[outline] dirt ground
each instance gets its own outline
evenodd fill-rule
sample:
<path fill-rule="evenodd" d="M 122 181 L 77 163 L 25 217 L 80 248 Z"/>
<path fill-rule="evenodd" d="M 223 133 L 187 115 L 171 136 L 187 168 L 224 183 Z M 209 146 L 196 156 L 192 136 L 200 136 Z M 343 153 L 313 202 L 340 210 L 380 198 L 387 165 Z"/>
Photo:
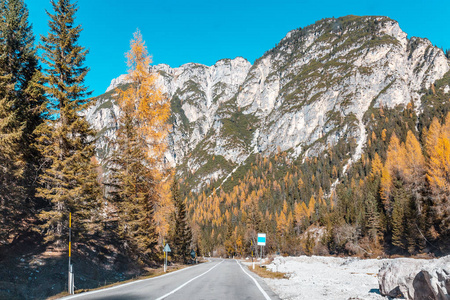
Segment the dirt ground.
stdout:
<path fill-rule="evenodd" d="M 54 249 L 50 246 L 41 246 L 44 244 L 41 238 L 36 233 L 28 233 L 12 244 L 7 247 L 0 248 L 0 299 L 45 299 L 67 290 L 68 260 L 68 251 Z M 75 289 L 89 289 L 137 277 L 145 272 L 143 265 L 138 265 L 118 251 L 117 246 L 97 246 L 109 244 L 103 242 L 91 247 L 80 244 L 73 244 L 72 263 L 74 268 L 75 284 Z"/>

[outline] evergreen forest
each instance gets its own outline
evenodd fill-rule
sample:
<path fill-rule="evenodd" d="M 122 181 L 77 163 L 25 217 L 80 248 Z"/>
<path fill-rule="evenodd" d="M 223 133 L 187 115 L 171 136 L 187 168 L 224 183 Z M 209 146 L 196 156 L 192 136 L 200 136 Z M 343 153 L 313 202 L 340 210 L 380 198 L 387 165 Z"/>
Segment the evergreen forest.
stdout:
<path fill-rule="evenodd" d="M 156 75 L 149 72 L 151 60 L 141 34 L 137 30 L 130 43 L 130 49 L 126 56 L 128 61 L 130 86 L 119 94 L 119 103 L 122 113 L 119 119 L 116 138 L 110 141 L 112 151 L 104 165 L 100 165 L 96 157 L 96 133 L 83 114 L 95 101 L 84 81 L 90 69 L 84 63 L 89 51 L 78 42 L 83 29 L 76 21 L 77 3 L 70 0 L 51 0 L 52 11 L 48 13 L 48 33 L 37 42 L 28 19 L 29 13 L 23 0 L 1 0 L 0 5 L 0 237 L 0 262 L 7 265 L 20 258 L 20 254 L 42 258 L 46 255 L 57 256 L 61 262 L 72 252 L 75 263 L 79 257 L 113 268 L 131 268 L 130 275 L 112 275 L 105 279 L 118 281 L 143 272 L 145 266 L 156 267 L 161 265 L 163 241 L 170 242 L 177 251 L 174 260 L 187 262 L 191 248 L 189 235 L 182 241 L 175 240 L 175 228 L 189 233 L 185 209 L 176 194 L 172 196 L 170 190 L 177 187 L 172 171 L 163 161 L 169 124 L 170 108 L 169 101 L 155 84 Z M 16 276 L 13 270 L 4 270 L 6 276 Z M 60 272 L 59 267 L 49 266 L 51 272 Z M 99 283 L 103 275 L 96 275 L 92 277 Z M 71 245 L 69 245 L 69 225 L 71 230 Z"/>

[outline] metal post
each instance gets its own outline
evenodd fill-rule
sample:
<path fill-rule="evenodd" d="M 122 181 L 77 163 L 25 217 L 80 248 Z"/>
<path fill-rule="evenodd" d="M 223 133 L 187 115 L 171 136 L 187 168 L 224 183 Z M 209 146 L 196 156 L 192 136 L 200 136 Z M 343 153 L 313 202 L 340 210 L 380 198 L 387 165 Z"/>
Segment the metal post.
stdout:
<path fill-rule="evenodd" d="M 263 246 L 261 244 L 260 253 L 260 267 L 262 264 L 262 250 Z"/>
<path fill-rule="evenodd" d="M 167 254 L 165 248 L 165 241 L 163 238 L 163 246 L 164 262 L 164 273 L 166 272 L 167 268 Z"/>
<path fill-rule="evenodd" d="M 251 248 L 252 262 L 252 266 L 254 270 L 255 268 L 255 264 L 253 256 L 253 243 L 251 239 Z"/>
<path fill-rule="evenodd" d="M 72 284 L 71 289 L 72 287 L 72 295 L 75 294 L 75 276 L 73 274 L 73 265 L 71 265 L 72 269 Z"/>
<path fill-rule="evenodd" d="M 167 253 L 168 252 L 164 251 L 164 272 L 168 271 L 167 270 Z"/>
<path fill-rule="evenodd" d="M 165 244 L 165 240 L 163 237 L 163 268 L 165 274 L 166 271 L 166 257 Z"/>
<path fill-rule="evenodd" d="M 72 273 L 69 271 L 68 276 L 68 292 L 70 296 L 72 294 L 71 291 Z"/>
<path fill-rule="evenodd" d="M 74 283 L 73 275 L 73 271 L 71 261 L 71 213 L 69 213 L 69 252 L 68 271 L 68 291 L 71 295 L 74 293 L 73 288 L 73 281 Z"/>
<path fill-rule="evenodd" d="M 69 271 L 69 294 L 72 295 L 74 294 L 74 280 L 73 269 L 73 265 L 71 265 Z"/>

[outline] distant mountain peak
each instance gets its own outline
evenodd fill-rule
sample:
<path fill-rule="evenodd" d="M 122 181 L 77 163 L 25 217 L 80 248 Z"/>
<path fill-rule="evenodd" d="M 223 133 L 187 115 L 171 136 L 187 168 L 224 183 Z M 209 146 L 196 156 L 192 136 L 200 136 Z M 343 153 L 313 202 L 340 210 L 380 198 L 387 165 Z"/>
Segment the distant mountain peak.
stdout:
<path fill-rule="evenodd" d="M 277 45 L 252 64 L 242 57 L 218 60 L 212 67 L 194 63 L 185 64 L 175 69 L 167 65 L 158 65 L 151 67 L 160 74 L 159 84 L 171 100 L 173 130 L 170 136 L 170 150 L 167 154 L 167 160 L 178 166 L 178 172 L 195 177 L 192 188 L 197 189 L 214 180 L 226 180 L 239 166 L 247 164 L 255 154 L 270 155 L 285 150 L 293 159 L 317 155 L 342 139 L 355 139 L 356 147 L 348 160 L 345 169 L 358 159 L 367 140 L 364 116 L 369 109 L 380 105 L 392 107 L 413 102 L 419 111 L 424 90 L 450 70 L 449 63 L 442 50 L 433 46 L 427 39 L 415 38 L 408 39 L 396 21 L 383 16 L 344 16 L 346 17 L 324 19 L 304 28 L 290 31 Z M 113 135 L 114 121 L 113 114 L 119 113 L 110 96 L 99 96 L 97 104 L 89 113 L 91 121 L 98 129 Z M 108 91 L 124 83 L 123 75 L 112 81 Z M 100 153 L 107 152 L 107 146 L 99 139 Z"/>

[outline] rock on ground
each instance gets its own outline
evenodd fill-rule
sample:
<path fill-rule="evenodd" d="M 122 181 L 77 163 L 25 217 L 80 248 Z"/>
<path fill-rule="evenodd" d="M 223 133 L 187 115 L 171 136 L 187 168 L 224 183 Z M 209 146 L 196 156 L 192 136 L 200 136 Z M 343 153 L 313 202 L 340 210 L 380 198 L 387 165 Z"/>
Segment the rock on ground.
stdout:
<path fill-rule="evenodd" d="M 398 259 L 386 261 L 381 268 L 378 277 L 381 294 L 390 297 L 403 297 L 407 299 L 412 299 L 419 300 L 423 299 L 438 300 L 450 300 L 450 255 L 439 259 L 429 260 Z"/>

